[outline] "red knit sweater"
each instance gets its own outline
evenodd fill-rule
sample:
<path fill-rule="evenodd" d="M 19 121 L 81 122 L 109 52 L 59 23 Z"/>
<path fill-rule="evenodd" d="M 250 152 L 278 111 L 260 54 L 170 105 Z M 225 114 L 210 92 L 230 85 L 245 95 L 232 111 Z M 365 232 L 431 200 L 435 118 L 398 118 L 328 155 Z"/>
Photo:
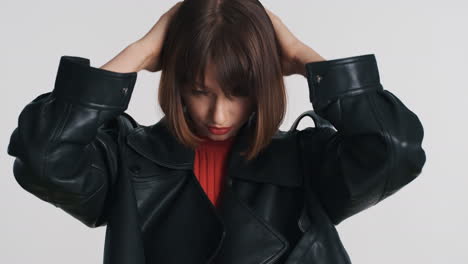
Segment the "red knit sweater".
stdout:
<path fill-rule="evenodd" d="M 195 152 L 194 168 L 194 173 L 202 187 L 214 206 L 217 206 L 217 200 L 223 183 L 226 170 L 226 159 L 235 137 L 234 136 L 222 141 L 215 141 L 208 138 L 204 138 L 206 141 L 199 145 Z"/>

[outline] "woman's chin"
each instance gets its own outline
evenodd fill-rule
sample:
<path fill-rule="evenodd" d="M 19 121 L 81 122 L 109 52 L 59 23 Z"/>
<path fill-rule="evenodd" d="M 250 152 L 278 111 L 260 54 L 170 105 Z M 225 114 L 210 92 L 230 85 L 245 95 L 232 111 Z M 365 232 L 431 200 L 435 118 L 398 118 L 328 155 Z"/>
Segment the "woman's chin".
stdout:
<path fill-rule="evenodd" d="M 206 132 L 208 133 L 204 135 L 203 138 L 208 138 L 209 140 L 218 141 L 222 141 L 226 140 L 230 138 L 235 135 L 231 132 L 229 132 L 225 134 L 214 134 L 210 132 Z"/>

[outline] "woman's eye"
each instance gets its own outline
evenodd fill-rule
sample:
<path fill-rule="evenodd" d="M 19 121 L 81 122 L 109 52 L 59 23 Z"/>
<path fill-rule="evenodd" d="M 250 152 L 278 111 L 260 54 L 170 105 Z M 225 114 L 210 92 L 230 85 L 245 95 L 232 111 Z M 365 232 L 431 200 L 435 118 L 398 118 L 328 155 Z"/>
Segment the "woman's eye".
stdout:
<path fill-rule="evenodd" d="M 192 90 L 192 93 L 198 95 L 205 95 L 209 93 L 204 91 L 198 90 Z"/>

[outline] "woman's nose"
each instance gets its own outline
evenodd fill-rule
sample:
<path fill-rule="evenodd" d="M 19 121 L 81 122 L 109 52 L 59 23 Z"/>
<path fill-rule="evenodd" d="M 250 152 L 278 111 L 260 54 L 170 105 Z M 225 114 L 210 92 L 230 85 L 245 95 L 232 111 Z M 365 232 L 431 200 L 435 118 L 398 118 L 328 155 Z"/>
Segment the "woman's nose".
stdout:
<path fill-rule="evenodd" d="M 228 113 L 227 111 L 228 107 L 226 103 L 220 102 L 216 102 L 218 103 L 215 103 L 212 109 L 212 115 L 213 125 L 219 126 L 223 126 L 228 125 L 227 122 Z"/>

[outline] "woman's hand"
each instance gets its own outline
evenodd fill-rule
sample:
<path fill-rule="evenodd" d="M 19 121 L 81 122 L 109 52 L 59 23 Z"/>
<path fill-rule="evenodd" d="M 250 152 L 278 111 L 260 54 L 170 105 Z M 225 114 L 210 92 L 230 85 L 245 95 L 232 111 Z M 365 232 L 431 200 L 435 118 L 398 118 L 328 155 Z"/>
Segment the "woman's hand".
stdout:
<path fill-rule="evenodd" d="M 123 73 L 132 72 L 137 72 L 143 69 L 153 72 L 158 72 L 161 68 L 159 60 L 168 23 L 183 1 L 177 3 L 170 9 L 160 17 L 160 18 L 147 34 L 140 39 L 134 42 L 121 51 L 121 52 L 101 67 L 99 68 L 111 71 Z"/>
<path fill-rule="evenodd" d="M 159 59 L 168 24 L 175 13 L 183 2 L 184 1 L 179 1 L 173 6 L 165 13 L 164 13 L 148 32 L 139 40 L 134 44 L 142 49 L 146 50 L 147 56 L 145 61 L 141 68 L 151 72 L 156 72 L 161 70 L 160 60 Z"/>
<path fill-rule="evenodd" d="M 294 74 L 300 74 L 306 76 L 305 68 L 305 64 L 309 62 L 320 61 L 326 60 L 311 48 L 302 42 L 295 36 L 293 35 L 279 17 L 266 8 L 265 9 L 270 18 L 272 22 L 278 39 L 281 47 L 282 53 L 283 75 L 286 76 Z"/>

